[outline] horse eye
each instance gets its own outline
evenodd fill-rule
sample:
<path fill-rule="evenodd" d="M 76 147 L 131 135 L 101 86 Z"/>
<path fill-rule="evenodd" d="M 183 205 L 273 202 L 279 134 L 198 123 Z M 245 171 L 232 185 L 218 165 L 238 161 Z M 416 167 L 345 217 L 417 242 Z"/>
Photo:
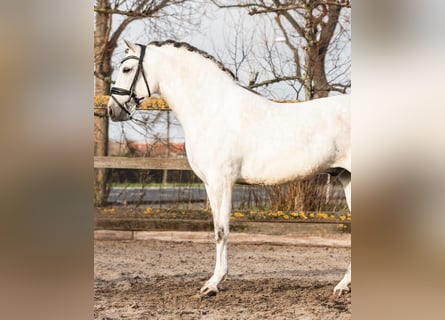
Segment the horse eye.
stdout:
<path fill-rule="evenodd" d="M 127 67 L 124 67 L 123 70 L 124 73 L 127 73 L 131 71 L 131 68 Z"/>

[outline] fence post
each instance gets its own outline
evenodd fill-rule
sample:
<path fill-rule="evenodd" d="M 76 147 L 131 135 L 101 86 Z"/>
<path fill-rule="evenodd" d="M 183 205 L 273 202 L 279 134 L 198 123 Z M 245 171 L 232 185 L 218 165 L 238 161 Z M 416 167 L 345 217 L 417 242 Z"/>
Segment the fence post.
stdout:
<path fill-rule="evenodd" d="M 108 119 L 107 110 L 108 96 L 95 96 L 94 101 L 94 156 L 106 156 L 108 153 Z M 108 178 L 108 169 L 100 168 L 98 169 L 94 169 L 94 206 L 102 206 L 106 204 L 109 190 L 107 186 Z"/>
<path fill-rule="evenodd" d="M 170 158 L 170 111 L 167 111 L 166 114 L 167 118 L 166 123 L 167 124 L 166 129 L 166 142 L 167 146 L 166 155 L 167 158 Z M 167 169 L 163 171 L 163 175 L 162 182 L 163 184 L 167 184 L 168 180 L 168 171 Z"/>

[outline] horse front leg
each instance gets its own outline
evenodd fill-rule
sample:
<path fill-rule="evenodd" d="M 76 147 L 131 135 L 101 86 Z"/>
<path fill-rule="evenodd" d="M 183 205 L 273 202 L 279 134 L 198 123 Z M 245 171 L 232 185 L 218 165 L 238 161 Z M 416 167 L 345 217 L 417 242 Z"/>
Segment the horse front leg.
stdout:
<path fill-rule="evenodd" d="M 214 229 L 216 245 L 216 260 L 214 272 L 212 276 L 205 284 L 200 291 L 202 295 L 209 296 L 216 295 L 218 292 L 218 286 L 220 282 L 226 278 L 228 272 L 227 243 L 229 235 L 229 222 L 231 210 L 231 201 L 233 184 L 229 183 L 221 183 L 217 185 L 206 185 L 207 192 L 212 210 L 213 214 Z"/>

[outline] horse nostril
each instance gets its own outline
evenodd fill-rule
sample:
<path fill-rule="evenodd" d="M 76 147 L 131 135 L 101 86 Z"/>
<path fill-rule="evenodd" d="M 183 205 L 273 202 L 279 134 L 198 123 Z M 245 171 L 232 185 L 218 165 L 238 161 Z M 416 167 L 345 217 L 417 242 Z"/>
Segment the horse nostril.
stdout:
<path fill-rule="evenodd" d="M 112 117 L 113 113 L 112 109 L 110 107 L 109 109 L 109 116 Z"/>

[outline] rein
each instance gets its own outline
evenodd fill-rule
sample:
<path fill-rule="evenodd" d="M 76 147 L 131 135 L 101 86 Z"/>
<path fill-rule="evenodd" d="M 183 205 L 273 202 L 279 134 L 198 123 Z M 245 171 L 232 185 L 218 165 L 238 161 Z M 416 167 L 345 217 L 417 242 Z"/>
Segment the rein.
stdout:
<path fill-rule="evenodd" d="M 121 61 L 121 64 L 130 59 L 134 59 L 138 60 L 138 67 L 130 87 L 131 88 L 127 89 L 116 87 L 112 87 L 110 91 L 111 97 L 127 115 L 131 118 L 132 112 L 130 112 L 128 104 L 132 99 L 136 102 L 136 107 L 139 106 L 141 101 L 144 97 L 140 98 L 139 99 L 134 91 L 138 79 L 140 74 L 142 74 L 148 93 L 148 97 L 152 96 L 150 90 L 143 66 L 143 62 L 146 50 L 146 46 L 140 44 L 136 44 L 140 47 L 141 51 L 140 57 L 132 55 L 125 58 Z M 128 98 L 123 104 L 119 102 L 115 95 L 128 96 Z"/>

